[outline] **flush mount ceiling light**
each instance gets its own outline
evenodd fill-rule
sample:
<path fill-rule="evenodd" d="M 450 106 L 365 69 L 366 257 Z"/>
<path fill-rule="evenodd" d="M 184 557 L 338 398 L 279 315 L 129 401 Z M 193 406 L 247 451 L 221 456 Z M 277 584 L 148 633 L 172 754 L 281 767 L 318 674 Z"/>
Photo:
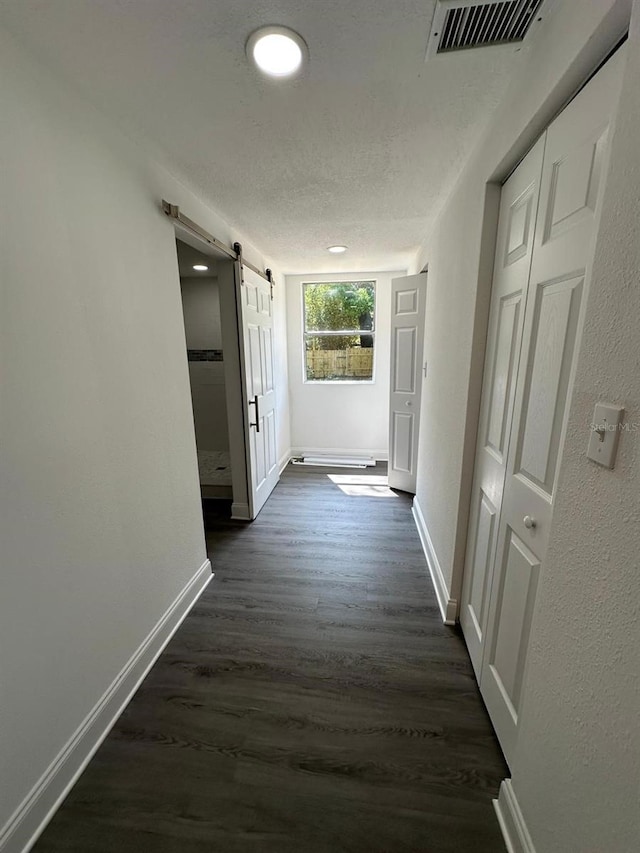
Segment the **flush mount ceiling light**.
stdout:
<path fill-rule="evenodd" d="M 346 252 L 348 247 L 347 247 L 343 245 L 336 245 L 328 247 L 328 251 L 331 253 L 336 254 L 340 254 Z"/>
<path fill-rule="evenodd" d="M 193 269 L 197 271 L 208 271 L 208 266 L 201 264 L 195 264 L 194 266 L 193 264 Z"/>
<path fill-rule="evenodd" d="M 256 31 L 249 37 L 246 47 L 247 54 L 251 61 L 266 75 L 277 78 L 284 78 L 292 76 L 299 71 L 308 52 L 306 44 L 302 38 L 292 30 L 279 26 L 267 26 Z"/>

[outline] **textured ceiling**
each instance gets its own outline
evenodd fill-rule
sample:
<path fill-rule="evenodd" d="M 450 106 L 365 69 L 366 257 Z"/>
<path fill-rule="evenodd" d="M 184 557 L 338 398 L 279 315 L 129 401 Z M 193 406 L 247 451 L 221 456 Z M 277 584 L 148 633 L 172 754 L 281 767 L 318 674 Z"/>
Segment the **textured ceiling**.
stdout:
<path fill-rule="evenodd" d="M 97 106 L 161 152 L 168 167 L 189 182 L 284 272 L 387 270 L 405 267 L 414 256 L 472 145 L 506 87 L 516 53 L 509 49 L 483 49 L 423 61 L 435 2 L 429 0 L 143 0 L 0 0 L 0 22 L 82 89 Z M 244 46 L 248 35 L 260 25 L 285 24 L 300 32 L 308 43 L 311 61 L 296 80 L 275 82 L 259 77 L 246 60 Z M 349 252 L 340 259 L 327 254 L 326 247 L 336 242 L 349 245 Z"/>

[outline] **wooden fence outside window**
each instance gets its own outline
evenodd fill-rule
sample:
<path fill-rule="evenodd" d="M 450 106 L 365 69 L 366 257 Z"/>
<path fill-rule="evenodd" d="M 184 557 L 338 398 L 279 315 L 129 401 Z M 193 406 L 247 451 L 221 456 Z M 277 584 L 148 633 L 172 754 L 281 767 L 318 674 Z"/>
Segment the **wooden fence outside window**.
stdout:
<path fill-rule="evenodd" d="M 342 379 L 371 380 L 373 375 L 373 347 L 365 348 L 355 347 L 350 349 L 334 350 L 306 350 L 306 358 L 307 380 L 338 380 Z"/>

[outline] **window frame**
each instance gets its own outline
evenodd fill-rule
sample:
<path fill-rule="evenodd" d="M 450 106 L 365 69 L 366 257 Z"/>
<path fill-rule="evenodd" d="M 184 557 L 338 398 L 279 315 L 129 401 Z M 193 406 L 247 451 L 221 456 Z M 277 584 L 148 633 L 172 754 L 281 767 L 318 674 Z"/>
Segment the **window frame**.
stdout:
<path fill-rule="evenodd" d="M 359 278 L 355 277 L 343 280 L 337 280 L 331 277 L 326 279 L 313 281 L 302 281 L 300 290 L 301 308 L 301 320 L 302 378 L 303 384 L 313 385 L 356 386 L 372 385 L 376 383 L 377 353 L 377 345 L 378 283 L 377 279 L 367 277 Z M 373 324 L 374 328 L 366 333 L 373 338 L 373 346 L 372 375 L 371 379 L 307 379 L 306 352 L 306 337 L 330 336 L 337 337 L 352 336 L 360 336 L 363 330 L 312 331 L 306 331 L 305 287 L 310 286 L 327 284 L 334 285 L 352 285 L 358 283 L 364 283 L 373 285 L 374 299 Z"/>

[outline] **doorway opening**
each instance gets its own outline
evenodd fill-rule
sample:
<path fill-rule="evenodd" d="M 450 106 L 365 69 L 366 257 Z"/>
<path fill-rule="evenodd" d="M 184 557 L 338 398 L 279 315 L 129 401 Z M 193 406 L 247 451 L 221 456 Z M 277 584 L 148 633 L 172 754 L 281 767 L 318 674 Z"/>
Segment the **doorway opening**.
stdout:
<path fill-rule="evenodd" d="M 273 278 L 270 269 L 263 272 L 242 257 L 242 246 L 238 242 L 230 249 L 181 213 L 179 208 L 163 200 L 163 211 L 174 220 L 191 388 L 202 497 L 208 502 L 229 501 L 231 519 L 250 521 L 257 516 L 278 481 L 274 343 Z"/>
<path fill-rule="evenodd" d="M 231 260 L 206 254 L 177 238 L 176 243 L 188 363 L 201 494 L 206 518 L 208 502 L 215 501 L 215 515 L 230 516 L 233 497 L 233 474 L 230 450 L 227 396 L 227 383 L 233 380 L 225 366 L 225 346 L 221 313 L 220 287 L 221 283 L 220 266 L 234 264 Z"/>

